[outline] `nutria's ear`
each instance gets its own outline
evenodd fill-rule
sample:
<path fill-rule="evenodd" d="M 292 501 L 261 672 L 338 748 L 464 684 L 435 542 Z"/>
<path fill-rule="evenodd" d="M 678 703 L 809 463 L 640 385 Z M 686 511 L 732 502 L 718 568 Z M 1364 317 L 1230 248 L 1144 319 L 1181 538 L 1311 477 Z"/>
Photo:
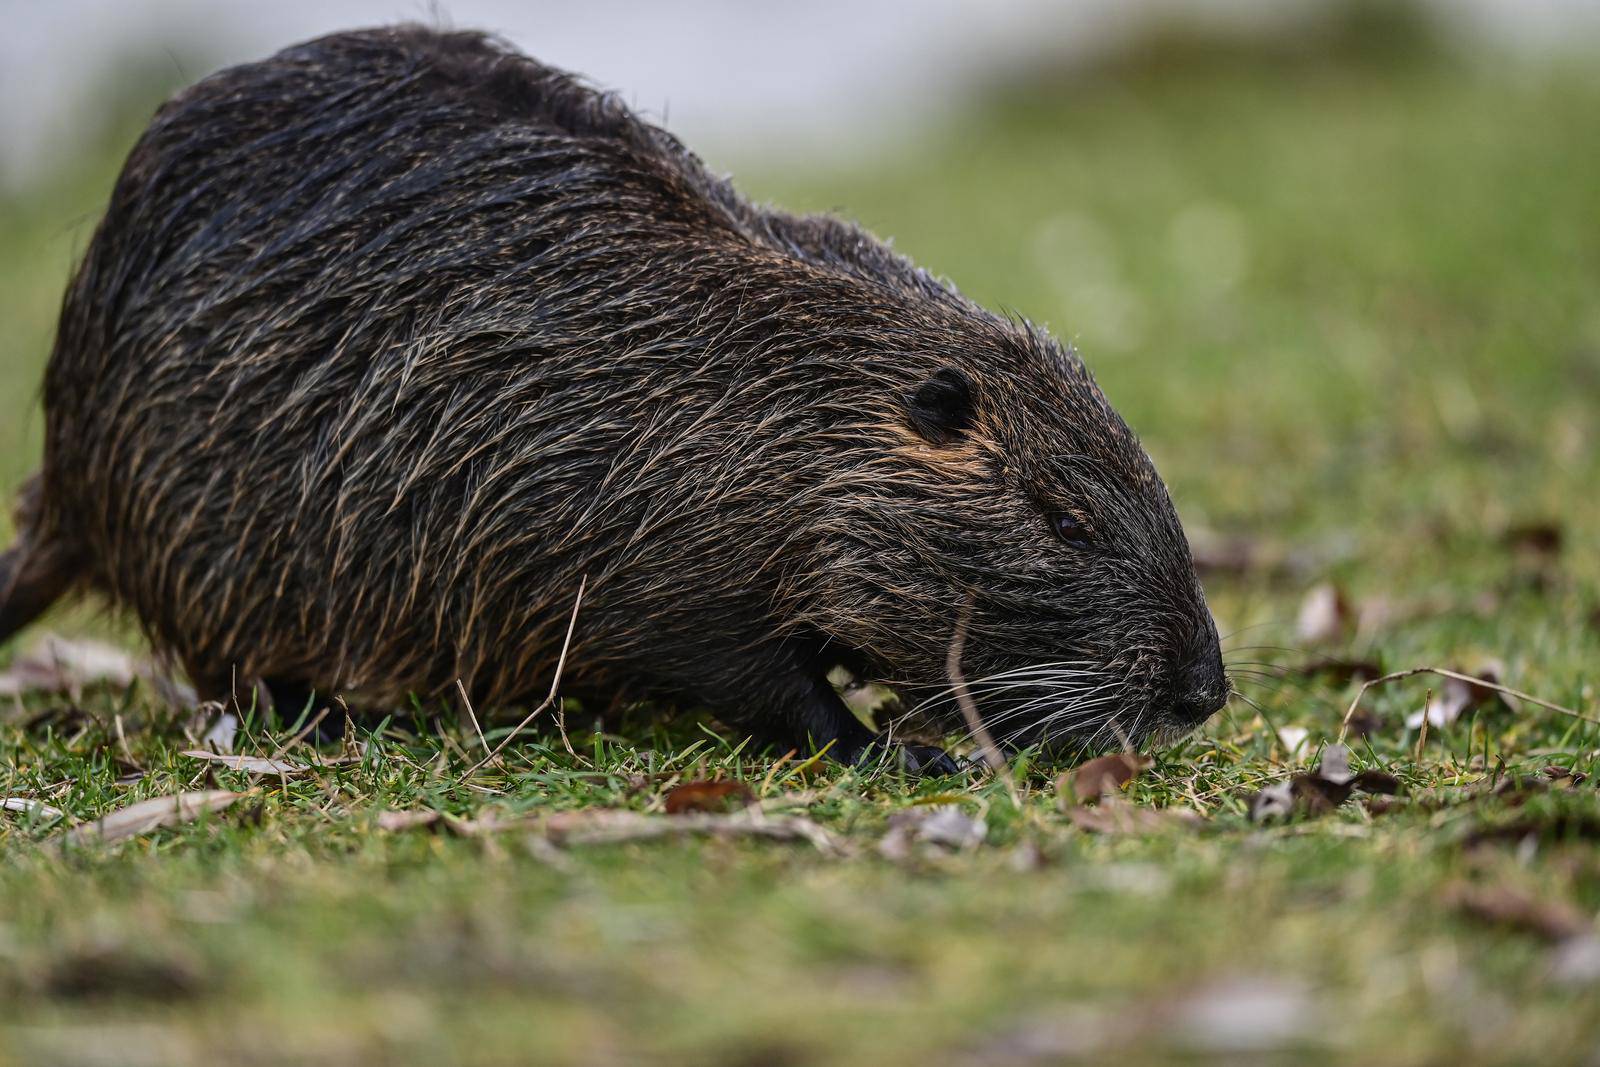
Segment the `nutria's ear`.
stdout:
<path fill-rule="evenodd" d="M 947 367 L 936 372 L 907 399 L 908 420 L 916 432 L 931 443 L 941 445 L 953 442 L 973 425 L 976 396 L 975 386 L 965 372 Z"/>

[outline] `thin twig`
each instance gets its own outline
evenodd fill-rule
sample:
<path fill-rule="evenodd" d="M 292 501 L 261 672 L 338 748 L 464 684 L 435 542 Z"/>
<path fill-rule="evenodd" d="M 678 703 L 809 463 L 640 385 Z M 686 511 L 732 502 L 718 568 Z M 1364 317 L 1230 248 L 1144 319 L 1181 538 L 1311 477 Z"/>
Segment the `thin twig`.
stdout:
<path fill-rule="evenodd" d="M 951 641 L 947 658 L 947 674 L 961 711 L 972 735 L 978 743 L 981 756 L 990 769 L 1004 781 L 1014 805 L 1020 807 L 1020 800 L 1007 762 L 1002 755 L 983 721 L 971 696 L 961 667 L 961 663 L 974 600 L 970 592 L 963 603 Z"/>
<path fill-rule="evenodd" d="M 121 715 L 117 712 L 114 716 L 115 729 L 121 749 L 128 763 L 137 769 L 142 769 L 142 765 L 135 759 L 127 740 Z"/>
<path fill-rule="evenodd" d="M 579 758 L 570 741 L 565 725 L 564 700 L 558 700 L 556 706 L 556 721 L 559 735 L 566 753 L 575 759 Z"/>
<path fill-rule="evenodd" d="M 1363 683 L 1344 715 L 1338 740 L 1343 743 L 1351 721 L 1362 699 L 1369 690 L 1380 685 L 1410 677 L 1426 674 L 1452 679 L 1500 693 L 1570 717 L 1588 723 L 1600 725 L 1600 720 L 1566 707 L 1500 684 L 1452 670 L 1430 666 L 1420 666 L 1382 676 Z"/>
<path fill-rule="evenodd" d="M 348 705 L 342 697 L 335 697 L 344 719 L 343 742 L 343 750 L 348 754 L 364 757 L 366 750 L 365 743 L 357 742 L 355 735 L 355 724 Z"/>
<path fill-rule="evenodd" d="M 580 580 L 580 586 L 576 596 L 562 648 L 558 660 L 550 691 L 545 700 L 531 711 L 485 758 L 466 772 L 466 776 L 471 776 L 497 757 L 523 729 L 527 727 L 540 713 L 555 702 L 557 693 L 586 586 L 587 575 Z"/>
<path fill-rule="evenodd" d="M 276 748 L 270 758 L 275 759 L 313 732 L 328 714 L 330 709 L 326 704 L 304 727 Z"/>
<path fill-rule="evenodd" d="M 490 751 L 490 746 L 482 730 L 462 680 L 458 678 L 456 682 L 457 688 L 468 717 L 485 751 Z"/>
<path fill-rule="evenodd" d="M 769 769 L 761 785 L 757 791 L 757 795 L 763 797 L 767 795 L 778 772 L 788 761 L 797 755 L 798 750 L 791 748 L 778 758 Z"/>
<path fill-rule="evenodd" d="M 1421 725 L 1413 759 L 1414 763 L 1421 764 L 1430 725 L 1431 686 L 1425 689 L 1425 693 Z M 1341 733 L 1341 742 L 1344 737 Z"/>

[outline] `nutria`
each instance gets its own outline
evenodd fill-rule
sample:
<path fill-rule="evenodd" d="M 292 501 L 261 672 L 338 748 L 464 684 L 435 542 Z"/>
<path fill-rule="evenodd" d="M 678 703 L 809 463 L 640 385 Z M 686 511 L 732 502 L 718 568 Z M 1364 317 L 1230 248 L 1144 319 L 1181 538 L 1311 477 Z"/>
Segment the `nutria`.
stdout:
<path fill-rule="evenodd" d="M 603 94 L 484 35 L 402 27 L 331 35 L 211 76 L 166 103 L 133 149 L 65 299 L 43 393 L 47 432 L 42 470 L 23 493 L 17 542 L 0 561 L 0 639 L 78 585 L 132 610 L 156 649 L 182 665 L 203 695 L 225 697 L 253 679 L 277 694 L 330 694 L 375 710 L 463 691 L 480 710 L 535 702 L 549 685 L 579 585 L 585 586 L 562 692 L 703 707 L 763 741 L 857 759 L 874 741 L 827 680 L 836 665 L 949 712 L 946 658 L 958 617 L 966 616 L 962 669 L 990 729 L 1005 745 L 1140 738 L 1189 730 L 1219 708 L 1228 693 L 1216 633 L 1165 485 L 1075 353 L 1029 325 L 991 314 L 850 223 L 753 206 L 670 136 Z M 909 762 L 948 770 L 943 752 L 915 749 Z"/>

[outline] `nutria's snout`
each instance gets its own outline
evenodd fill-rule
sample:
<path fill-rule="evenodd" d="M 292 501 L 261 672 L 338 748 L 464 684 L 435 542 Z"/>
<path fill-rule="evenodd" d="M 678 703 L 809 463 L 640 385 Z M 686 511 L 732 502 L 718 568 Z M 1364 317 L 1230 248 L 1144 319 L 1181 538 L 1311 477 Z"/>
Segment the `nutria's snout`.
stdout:
<path fill-rule="evenodd" d="M 1225 705 L 1231 689 L 1224 667 L 1219 643 L 1212 633 L 1186 650 L 1174 673 L 1168 698 L 1171 717 L 1179 728 L 1198 727 Z"/>

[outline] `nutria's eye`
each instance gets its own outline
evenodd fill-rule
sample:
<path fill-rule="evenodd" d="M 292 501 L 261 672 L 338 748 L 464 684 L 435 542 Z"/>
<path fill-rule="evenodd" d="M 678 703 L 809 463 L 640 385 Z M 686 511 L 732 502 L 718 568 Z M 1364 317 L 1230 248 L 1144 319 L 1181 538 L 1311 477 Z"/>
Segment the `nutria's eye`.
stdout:
<path fill-rule="evenodd" d="M 1051 530 L 1058 540 L 1076 549 L 1087 549 L 1093 546 L 1093 536 L 1087 525 L 1075 515 L 1067 512 L 1051 512 L 1048 517 Z"/>

